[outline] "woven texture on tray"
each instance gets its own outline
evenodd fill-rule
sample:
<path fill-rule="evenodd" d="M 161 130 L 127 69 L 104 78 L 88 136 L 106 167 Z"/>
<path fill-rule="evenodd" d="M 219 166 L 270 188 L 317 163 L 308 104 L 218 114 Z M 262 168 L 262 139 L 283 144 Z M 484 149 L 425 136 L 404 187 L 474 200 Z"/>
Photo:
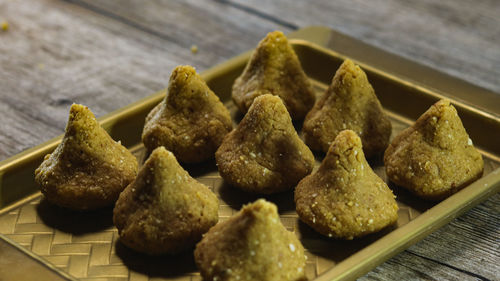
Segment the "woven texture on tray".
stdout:
<path fill-rule="evenodd" d="M 131 251 L 117 241 L 119 236 L 112 222 L 112 209 L 106 209 L 88 213 L 71 212 L 51 205 L 40 196 L 0 216 L 0 232 L 61 270 L 79 279 L 88 280 L 202 280 L 194 264 L 192 253 L 188 253 L 174 257 L 149 257 Z M 307 277 L 312 279 L 358 250 L 372 242 L 378 237 L 373 237 L 354 242 L 333 241 L 322 237 L 298 221 L 293 204 L 293 192 L 268 197 L 278 205 L 282 222 L 286 228 L 299 236 L 307 249 L 306 254 L 308 258 L 306 268 Z M 260 197 L 256 195 L 243 194 L 225 185 L 213 165 L 212 170 L 190 171 L 198 180 L 211 188 L 221 198 L 219 212 L 220 220 L 226 219 L 238 211 L 242 205 Z M 405 224 L 420 213 L 400 203 L 399 225 Z M 144 147 L 136 147 L 133 152 L 141 160 L 144 156 Z"/>

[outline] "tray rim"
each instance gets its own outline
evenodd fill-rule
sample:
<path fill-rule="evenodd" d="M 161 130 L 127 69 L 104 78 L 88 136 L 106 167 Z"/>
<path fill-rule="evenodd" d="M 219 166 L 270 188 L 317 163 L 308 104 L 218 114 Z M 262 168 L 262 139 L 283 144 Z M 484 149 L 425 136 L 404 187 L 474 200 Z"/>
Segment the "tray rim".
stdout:
<path fill-rule="evenodd" d="M 48 270 L 53 272 L 53 273 L 57 274 L 63 279 L 65 279 L 71 281 L 78 281 L 78 279 L 63 271 L 59 269 L 55 266 L 48 262 L 43 258 L 25 248 L 4 235 L 4 234 L 0 233 L 0 240 L 4 240 L 3 241 L 33 260 L 38 263 L 44 267 Z M 31 201 L 32 198 L 34 197 L 30 196 L 29 195 Z M 39 192 L 34 194 L 39 195 Z M 22 199 L 23 201 L 24 203 L 24 199 Z"/>
<path fill-rule="evenodd" d="M 419 241 L 429 234 L 497 192 L 500 191 L 500 167 L 482 178 L 426 211 L 404 226 L 392 231 L 318 276 L 315 280 L 352 280 L 366 273 L 393 256 Z M 288 35 L 291 42 L 304 45 L 322 52 L 340 57 L 350 57 L 357 63 L 371 71 L 378 72 L 404 83 L 408 83 L 431 95 L 450 99 L 454 104 L 458 104 L 487 118 L 500 122 L 500 108 L 495 112 L 486 112 L 474 106 L 469 102 L 465 103 L 448 96 L 443 96 L 430 86 L 407 81 L 396 74 L 381 70 L 354 57 L 349 56 L 325 47 L 332 32 L 337 32 L 325 27 L 306 27 Z M 6 159 L 0 162 L 0 189 L 2 185 L 2 176 L 7 171 L 15 169 L 41 154 L 44 155 L 50 152 L 60 143 L 63 134 L 48 141 Z M 116 121 L 137 111 L 148 105 L 154 105 L 161 101 L 166 91 L 165 89 L 98 118 L 101 125 L 106 129 L 111 128 Z M 225 69 L 230 69 L 246 60 L 251 52 L 250 50 L 208 69 L 200 74 L 205 80 L 209 80 Z M 67 273 L 54 267 L 42 258 L 0 234 L 0 238 L 42 263 L 50 269 L 55 270 L 67 279 Z M 40 192 L 35 192 L 0 209 L 0 215 L 40 195 Z M 386 247 L 387 241 L 391 241 L 390 247 Z M 398 55 L 387 53 L 393 57 Z M 481 88 L 471 84 L 471 87 Z M 375 49 L 379 48 L 372 46 L 368 46 Z M 459 79 L 449 76 L 453 79 Z"/>
<path fill-rule="evenodd" d="M 466 104 L 475 108 L 482 112 L 492 114 L 499 120 L 500 116 L 500 94 L 489 89 L 477 85 L 418 62 L 390 52 L 325 26 L 309 26 L 294 32 L 295 38 L 304 40 L 317 46 L 324 50 L 331 51 L 341 57 L 346 57 L 353 58 L 365 67 L 370 66 L 385 74 L 385 75 L 398 78 L 406 83 L 432 91 L 462 104 Z M 401 64 L 405 65 L 405 68 L 396 67 Z M 474 93 L 473 101 L 470 92 Z"/>

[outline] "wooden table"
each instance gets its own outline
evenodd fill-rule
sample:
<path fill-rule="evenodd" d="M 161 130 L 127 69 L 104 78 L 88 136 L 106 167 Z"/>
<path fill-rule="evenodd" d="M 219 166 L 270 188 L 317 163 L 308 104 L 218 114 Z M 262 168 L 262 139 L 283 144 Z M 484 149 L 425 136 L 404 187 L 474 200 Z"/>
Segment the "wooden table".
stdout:
<path fill-rule="evenodd" d="M 87 105 L 99 116 L 126 105 L 165 87 L 171 70 L 178 64 L 191 64 L 201 71 L 253 47 L 267 32 L 278 29 L 287 32 L 310 25 L 325 25 L 374 45 L 500 93 L 500 1 L 431 0 L 415 1 L 391 0 L 361 1 L 340 0 L 294 1 L 278 0 L 272 1 L 244 0 L 218 1 L 66 0 L 0 0 L 0 21 L 8 21 L 9 29 L 0 32 L 0 161 L 63 133 L 69 106 L 74 102 Z M 500 195 L 497 194 L 415 245 L 376 268 L 361 279 L 374 280 L 444 279 L 449 280 L 500 280 Z M 195 54 L 189 49 L 195 44 L 199 51 Z"/>

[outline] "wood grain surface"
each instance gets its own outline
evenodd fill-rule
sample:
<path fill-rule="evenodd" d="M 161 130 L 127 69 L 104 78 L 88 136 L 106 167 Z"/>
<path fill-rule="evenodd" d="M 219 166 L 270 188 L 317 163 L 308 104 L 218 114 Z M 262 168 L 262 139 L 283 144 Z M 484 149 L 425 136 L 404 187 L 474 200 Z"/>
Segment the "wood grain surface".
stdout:
<path fill-rule="evenodd" d="M 69 107 L 73 102 L 86 104 L 99 116 L 126 105 L 165 87 L 171 71 L 178 64 L 191 64 L 201 71 L 253 47 L 267 32 L 277 29 L 287 32 L 310 25 L 325 25 L 366 42 L 499 93 L 500 90 L 500 1 L 432 0 L 413 1 L 395 0 L 354 1 L 342 0 L 289 1 L 283 0 L 266 1 L 250 0 L 217 1 L 67 0 L 0 0 L 0 22 L 7 20 L 9 29 L 0 33 L 0 161 L 63 133 Z M 497 194 L 415 245 L 376 268 L 360 280 L 500 280 L 500 195 Z M 199 50 L 195 55 L 189 50 L 195 44 Z"/>

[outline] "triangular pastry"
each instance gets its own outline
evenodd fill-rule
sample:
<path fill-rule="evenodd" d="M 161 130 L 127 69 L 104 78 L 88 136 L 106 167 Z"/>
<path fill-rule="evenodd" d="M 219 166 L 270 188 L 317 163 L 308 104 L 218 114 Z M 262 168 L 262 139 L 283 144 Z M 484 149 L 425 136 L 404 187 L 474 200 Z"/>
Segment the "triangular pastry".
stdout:
<path fill-rule="evenodd" d="M 304 117 L 314 104 L 315 98 L 314 92 L 310 83 L 302 68 L 297 56 L 283 33 L 279 31 L 275 31 L 269 33 L 257 46 L 243 72 L 234 82 L 232 90 L 232 97 L 234 102 L 242 113 L 246 113 L 255 98 L 260 95 L 267 94 L 277 95 L 282 99 L 293 120 L 299 120 L 304 118 Z"/>
<path fill-rule="evenodd" d="M 307 115 L 304 122 L 303 129 L 306 144 L 313 150 L 319 150 L 327 152 L 331 144 L 339 133 L 344 130 L 349 129 L 355 131 L 361 138 L 365 155 L 369 158 L 376 154 L 384 151 L 388 145 L 392 127 L 389 119 L 384 112 L 380 103 L 376 96 L 374 91 L 368 80 L 366 75 L 360 67 L 355 65 L 351 60 L 346 59 L 336 72 L 331 84 L 325 93 Z"/>
<path fill-rule="evenodd" d="M 299 137 L 293 126 L 289 115 L 280 98 L 272 95 L 268 94 L 257 97 L 247 113 L 239 124 L 237 128 L 227 135 L 216 153 L 216 160 L 220 174 L 228 183 L 243 190 L 258 193 L 274 193 L 283 191 L 293 188 L 301 179 L 312 171 L 314 163 L 314 157 L 312 153 Z"/>
<path fill-rule="evenodd" d="M 434 200 L 440 200 L 456 192 L 482 176 L 484 164 L 481 154 L 476 150 L 464 127 L 455 109 L 448 100 L 441 100 L 430 107 L 424 114 L 420 116 L 414 124 L 396 136 L 385 152 L 384 161 L 388 178 L 398 185 L 406 188 L 422 198 Z"/>
<path fill-rule="evenodd" d="M 296 210 L 301 220 L 323 235 L 330 237 L 344 239 L 352 239 L 376 232 L 396 222 L 398 217 L 398 207 L 393 194 L 384 181 L 374 173 L 364 156 L 360 139 L 352 130 L 345 130 L 338 134 L 317 172 L 303 179 L 296 188 L 295 193 Z"/>
<path fill-rule="evenodd" d="M 121 242 L 129 247 L 138 251 L 153 255 L 164 254 L 174 254 L 192 248 L 201 238 L 204 233 L 218 221 L 218 200 L 215 194 L 206 186 L 193 179 L 178 163 L 173 154 L 162 147 L 154 150 L 139 172 L 137 177 L 120 195 L 115 207 L 113 220 L 119 232 Z"/>
<path fill-rule="evenodd" d="M 232 122 L 229 112 L 214 93 L 208 87 L 203 79 L 198 75 L 192 66 L 177 66 L 171 75 L 167 92 L 165 99 L 152 110 L 147 116 L 142 136 L 143 143 L 149 152 L 160 146 L 164 146 L 168 150 L 173 152 L 179 162 L 188 163 L 198 163 L 213 158 L 215 153 L 223 138 L 232 128 Z"/>
<path fill-rule="evenodd" d="M 99 124 L 92 113 L 86 106 L 74 104 L 71 107 L 64 137 L 53 153 L 46 155 L 40 167 L 35 170 L 35 179 L 48 201 L 60 206 L 77 210 L 84 210 L 95 209 L 111 205 L 116 201 L 120 193 L 136 176 L 138 164 L 136 158 L 119 142 L 115 142 Z"/>
<path fill-rule="evenodd" d="M 256 202 L 245 206 L 234 216 L 210 229 L 196 248 L 194 255 L 196 263 L 204 280 L 234 281 L 232 280 L 289 281 L 306 280 L 304 268 L 306 260 L 302 244 L 292 232 L 287 231 L 281 222 L 275 205 L 259 198 Z"/>

